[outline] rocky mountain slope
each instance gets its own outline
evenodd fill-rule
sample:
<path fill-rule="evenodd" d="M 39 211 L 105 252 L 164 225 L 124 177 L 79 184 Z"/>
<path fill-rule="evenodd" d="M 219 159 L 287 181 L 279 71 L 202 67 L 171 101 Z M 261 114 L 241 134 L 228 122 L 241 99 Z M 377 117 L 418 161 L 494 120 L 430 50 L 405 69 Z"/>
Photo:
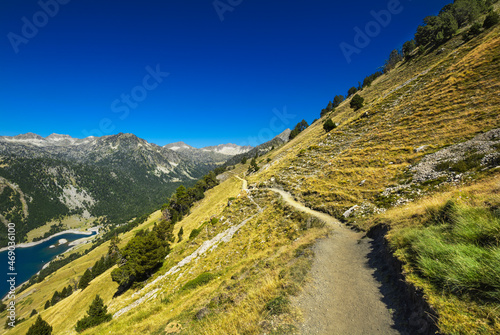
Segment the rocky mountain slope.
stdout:
<path fill-rule="evenodd" d="M 245 152 L 237 154 L 226 161 L 226 166 L 234 165 L 240 163 L 244 157 L 250 159 L 256 156 L 261 156 L 276 148 L 280 147 L 289 141 L 290 137 L 291 129 L 286 129 L 280 134 L 276 136 L 276 137 L 269 141 L 259 145 Z"/>

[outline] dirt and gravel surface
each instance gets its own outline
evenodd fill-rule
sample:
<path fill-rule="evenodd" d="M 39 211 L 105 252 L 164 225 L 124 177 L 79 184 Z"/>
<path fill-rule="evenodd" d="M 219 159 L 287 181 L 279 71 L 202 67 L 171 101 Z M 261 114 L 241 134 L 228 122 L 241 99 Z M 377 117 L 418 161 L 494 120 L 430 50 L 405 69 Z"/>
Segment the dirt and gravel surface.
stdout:
<path fill-rule="evenodd" d="M 386 305 L 381 283 L 376 279 L 376 269 L 370 265 L 370 253 L 372 252 L 371 239 L 364 237 L 364 233 L 358 233 L 343 225 L 333 217 L 310 209 L 295 201 L 290 194 L 278 189 L 269 189 L 280 194 L 287 203 L 301 211 L 308 213 L 324 221 L 333 228 L 328 238 L 321 240 L 314 246 L 315 258 L 311 272 L 311 279 L 300 296 L 294 299 L 294 303 L 303 312 L 303 322 L 299 327 L 299 333 L 305 335 L 314 334 L 331 335 L 351 335 L 402 334 L 396 328 L 391 309 Z"/>

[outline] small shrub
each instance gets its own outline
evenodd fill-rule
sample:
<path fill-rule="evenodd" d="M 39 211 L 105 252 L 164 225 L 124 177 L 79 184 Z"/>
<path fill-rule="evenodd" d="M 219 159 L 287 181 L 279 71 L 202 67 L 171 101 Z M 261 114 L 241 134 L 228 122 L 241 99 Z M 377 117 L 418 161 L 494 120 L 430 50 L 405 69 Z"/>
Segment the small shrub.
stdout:
<path fill-rule="evenodd" d="M 40 315 L 39 314 L 35 322 L 29 329 L 26 335 L 51 335 L 52 333 L 53 328 L 47 322 L 42 319 Z"/>
<path fill-rule="evenodd" d="M 456 163 L 451 166 L 451 170 L 455 172 L 462 173 L 463 173 L 478 167 L 481 165 L 481 161 L 484 156 L 484 154 L 473 154 L 468 156 L 463 160 Z"/>
<path fill-rule="evenodd" d="M 178 242 L 181 242 L 183 237 L 183 233 L 184 233 L 183 227 L 181 227 L 178 233 Z"/>
<path fill-rule="evenodd" d="M 216 277 L 215 275 L 207 272 L 200 274 L 199 276 L 194 279 L 187 282 L 181 289 L 182 290 L 189 290 L 194 289 L 200 286 L 202 286 L 208 283 Z"/>
<path fill-rule="evenodd" d="M 89 328 L 94 327 L 102 323 L 106 322 L 111 321 L 112 315 L 107 313 L 107 307 L 102 300 L 98 294 L 95 298 L 90 306 L 86 316 L 85 316 L 77 322 L 75 329 L 77 332 L 81 332 Z"/>
<path fill-rule="evenodd" d="M 483 26 L 486 29 L 488 29 L 494 26 L 500 22 L 500 15 L 497 13 L 493 11 L 492 12 L 488 14 L 484 21 Z"/>
<path fill-rule="evenodd" d="M 350 106 L 351 108 L 355 110 L 357 110 L 361 109 L 364 105 L 364 98 L 357 94 L 351 99 Z"/>
<path fill-rule="evenodd" d="M 202 227 L 199 228 L 195 229 L 194 228 L 191 232 L 189 238 L 190 240 L 196 238 L 199 234 L 201 231 Z"/>
<path fill-rule="evenodd" d="M 336 124 L 330 119 L 328 119 L 323 125 L 323 129 L 327 132 L 329 132 L 334 129 L 336 128 Z"/>
<path fill-rule="evenodd" d="M 459 161 L 454 163 L 451 161 L 445 161 L 438 164 L 435 166 L 436 171 L 445 171 L 450 170 L 457 173 L 463 173 L 474 169 L 480 167 L 481 161 L 484 157 L 484 154 L 472 154 Z"/>
<path fill-rule="evenodd" d="M 265 308 L 269 313 L 271 315 L 279 315 L 288 312 L 289 308 L 289 304 L 290 302 L 288 298 L 285 296 L 281 295 L 271 300 L 266 304 Z"/>
<path fill-rule="evenodd" d="M 482 31 L 482 27 L 480 23 L 476 22 L 475 22 L 466 34 L 466 40 L 469 40 L 480 34 Z"/>
<path fill-rule="evenodd" d="M 435 167 L 435 170 L 439 172 L 446 171 L 450 168 L 452 163 L 449 161 L 439 162 Z"/>

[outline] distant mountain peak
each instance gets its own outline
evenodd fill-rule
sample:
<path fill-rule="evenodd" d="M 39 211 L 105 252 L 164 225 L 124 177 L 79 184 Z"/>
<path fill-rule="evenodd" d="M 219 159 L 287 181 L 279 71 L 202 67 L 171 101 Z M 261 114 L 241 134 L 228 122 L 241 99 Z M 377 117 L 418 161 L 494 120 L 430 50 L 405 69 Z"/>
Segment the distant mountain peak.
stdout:
<path fill-rule="evenodd" d="M 174 151 L 190 149 L 197 149 L 181 141 L 179 142 L 177 142 L 165 145 L 164 148 L 169 149 Z"/>
<path fill-rule="evenodd" d="M 288 142 L 289 138 L 290 140 L 291 128 L 290 130 L 289 128 L 285 130 L 280 134 L 275 137 L 276 138 L 280 139 L 285 142 Z"/>
<path fill-rule="evenodd" d="M 45 139 L 41 136 L 37 134 L 30 132 L 29 132 L 25 134 L 21 134 L 13 137 L 11 137 L 17 140 L 29 140 L 32 139 L 41 140 Z"/>
<path fill-rule="evenodd" d="M 223 144 L 215 146 L 210 146 L 202 148 L 202 150 L 206 151 L 210 151 L 230 156 L 232 156 L 240 154 L 245 153 L 253 149 L 253 147 L 249 146 L 240 146 L 235 144 L 229 143 L 227 144 Z"/>
<path fill-rule="evenodd" d="M 73 139 L 70 135 L 66 135 L 54 133 L 51 134 L 44 139 L 49 140 L 58 140 Z M 39 136 L 38 134 L 37 136 Z M 40 137 L 41 139 L 41 136 Z"/>

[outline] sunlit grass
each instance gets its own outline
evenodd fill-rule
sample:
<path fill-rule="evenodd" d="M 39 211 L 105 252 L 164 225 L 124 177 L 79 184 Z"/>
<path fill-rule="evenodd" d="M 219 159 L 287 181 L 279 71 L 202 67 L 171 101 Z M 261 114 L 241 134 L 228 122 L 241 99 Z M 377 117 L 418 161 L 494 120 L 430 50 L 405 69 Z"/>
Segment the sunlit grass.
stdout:
<path fill-rule="evenodd" d="M 446 334 L 494 334 L 500 331 L 500 249 L 500 219 L 498 209 L 500 205 L 500 178 L 496 175 L 466 186 L 452 188 L 445 192 L 437 193 L 405 206 L 393 208 L 382 214 L 366 219 L 363 224 L 367 228 L 377 224 L 382 224 L 390 228 L 387 238 L 395 254 L 404 264 L 404 272 L 409 282 L 423 289 L 426 298 L 439 315 L 439 329 Z"/>

